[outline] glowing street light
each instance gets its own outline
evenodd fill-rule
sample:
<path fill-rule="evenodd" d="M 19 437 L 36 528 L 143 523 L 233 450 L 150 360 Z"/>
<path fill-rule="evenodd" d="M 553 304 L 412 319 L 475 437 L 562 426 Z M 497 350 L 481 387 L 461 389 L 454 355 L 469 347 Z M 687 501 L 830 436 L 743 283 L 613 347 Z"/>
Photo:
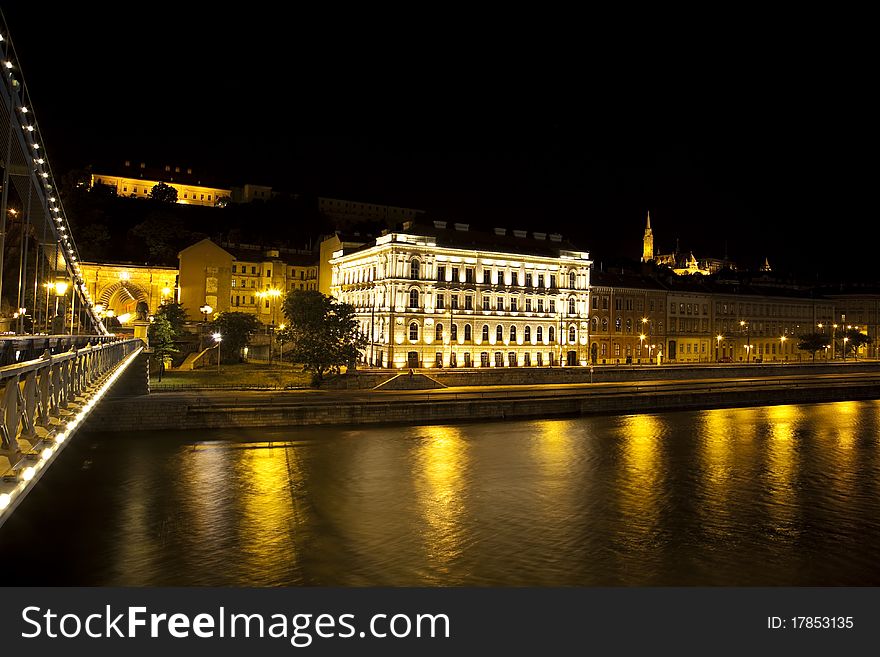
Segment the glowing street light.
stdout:
<path fill-rule="evenodd" d="M 846 359 L 846 343 L 850 340 L 847 336 L 842 339 L 843 343 L 843 360 L 845 363 Z"/>
<path fill-rule="evenodd" d="M 782 335 L 781 337 L 780 335 L 780 355 L 783 359 L 784 361 L 784 346 L 787 339 L 786 335 Z"/>
<path fill-rule="evenodd" d="M 720 352 L 720 344 L 723 339 L 724 336 L 722 334 L 718 334 L 717 336 L 716 334 L 716 362 L 719 362 Z"/>
<path fill-rule="evenodd" d="M 642 355 L 643 351 L 644 342 L 647 336 L 643 333 L 639 335 L 640 344 L 640 348 L 639 359 L 641 360 Z M 646 321 L 643 318 L 643 322 Z"/>
<path fill-rule="evenodd" d="M 214 333 L 212 336 L 215 341 L 217 345 L 217 372 L 220 373 L 220 362 L 221 352 L 220 348 L 222 339 L 222 335 L 219 333 Z"/>

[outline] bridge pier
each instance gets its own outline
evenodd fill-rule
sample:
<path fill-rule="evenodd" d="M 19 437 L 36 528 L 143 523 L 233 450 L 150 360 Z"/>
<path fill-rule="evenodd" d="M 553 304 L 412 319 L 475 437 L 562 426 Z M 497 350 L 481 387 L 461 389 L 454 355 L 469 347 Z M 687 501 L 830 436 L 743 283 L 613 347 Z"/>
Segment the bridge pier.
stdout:
<path fill-rule="evenodd" d="M 128 398 L 146 395 L 150 394 L 149 381 L 149 354 L 143 350 L 121 375 L 114 385 L 108 392 L 106 396 L 107 399 L 115 399 Z"/>

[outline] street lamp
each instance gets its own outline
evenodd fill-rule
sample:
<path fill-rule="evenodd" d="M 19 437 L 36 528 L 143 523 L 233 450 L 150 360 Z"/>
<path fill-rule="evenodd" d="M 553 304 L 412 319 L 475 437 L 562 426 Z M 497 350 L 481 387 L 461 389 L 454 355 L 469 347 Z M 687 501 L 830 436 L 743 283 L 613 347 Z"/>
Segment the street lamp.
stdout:
<path fill-rule="evenodd" d="M 784 361 L 785 360 L 784 353 L 784 348 L 785 342 L 788 338 L 784 335 L 783 335 L 781 336 L 780 337 L 780 356 L 783 360 Z"/>
<path fill-rule="evenodd" d="M 257 295 L 260 299 L 270 299 L 270 324 L 273 329 L 275 325 L 276 305 L 275 301 L 281 294 L 281 290 L 275 288 L 271 288 L 266 290 L 258 292 Z M 272 346 L 274 335 L 272 330 L 268 331 L 270 340 L 269 345 L 269 364 L 271 364 L 272 358 Z"/>
<path fill-rule="evenodd" d="M 283 367 L 283 332 L 287 326 L 283 323 L 278 326 L 279 336 L 280 349 L 279 362 Z"/>
<path fill-rule="evenodd" d="M 719 362 L 720 354 L 720 344 L 723 339 L 723 335 L 719 334 L 717 335 L 716 336 L 716 363 Z"/>
<path fill-rule="evenodd" d="M 832 361 L 835 357 L 835 333 L 838 326 L 836 323 L 832 325 L 832 332 L 831 351 L 831 355 Z"/>
<path fill-rule="evenodd" d="M 69 286 L 68 282 L 61 280 L 59 280 L 54 283 L 47 284 L 50 288 L 54 290 L 55 296 L 55 317 L 58 317 L 59 307 L 59 297 L 64 297 Z M 65 331 L 66 317 L 63 317 L 62 326 L 62 333 Z"/>
<path fill-rule="evenodd" d="M 846 359 L 846 344 L 849 340 L 849 338 L 845 336 L 842 340 L 843 344 L 843 360 L 845 363 Z"/>
<path fill-rule="evenodd" d="M 639 335 L 640 343 L 640 347 L 639 360 L 641 361 L 643 350 L 643 346 L 645 338 L 646 340 L 646 335 L 643 333 Z"/>
<path fill-rule="evenodd" d="M 220 344 L 222 340 L 222 335 L 219 333 L 214 333 L 212 336 L 215 341 L 217 345 L 217 372 L 220 373 L 220 359 L 221 355 Z"/>
<path fill-rule="evenodd" d="M 747 363 L 751 363 L 751 356 L 750 333 L 750 325 L 744 320 L 740 320 L 740 326 L 745 329 L 747 337 L 747 347 L 746 345 L 747 353 Z"/>

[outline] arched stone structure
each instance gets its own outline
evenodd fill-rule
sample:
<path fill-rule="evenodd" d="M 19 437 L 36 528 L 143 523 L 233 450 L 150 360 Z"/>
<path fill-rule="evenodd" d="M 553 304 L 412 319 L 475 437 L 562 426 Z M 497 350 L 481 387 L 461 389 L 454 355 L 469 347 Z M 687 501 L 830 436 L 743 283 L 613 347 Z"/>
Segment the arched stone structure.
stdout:
<path fill-rule="evenodd" d="M 153 267 L 124 264 L 81 263 L 81 271 L 92 298 L 106 310 L 111 310 L 118 316 L 129 314 L 136 319 L 137 303 L 143 302 L 148 305 L 150 313 L 154 313 L 163 300 L 175 301 L 178 295 L 177 286 L 178 268 L 164 267 Z"/>

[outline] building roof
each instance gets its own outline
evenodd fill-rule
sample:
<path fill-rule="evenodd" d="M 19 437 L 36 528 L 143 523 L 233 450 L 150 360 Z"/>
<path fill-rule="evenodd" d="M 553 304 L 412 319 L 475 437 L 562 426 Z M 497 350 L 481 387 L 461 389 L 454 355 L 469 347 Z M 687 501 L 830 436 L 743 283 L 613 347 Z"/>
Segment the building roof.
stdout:
<path fill-rule="evenodd" d="M 231 254 L 236 261 L 263 262 L 279 260 L 290 266 L 318 266 L 319 256 L 311 252 L 303 253 L 281 248 L 244 245 L 231 246 L 223 244 L 222 248 Z"/>
<path fill-rule="evenodd" d="M 470 230 L 469 224 L 440 221 L 422 221 L 406 222 L 401 228 L 387 232 L 436 238 L 437 247 L 468 249 L 500 253 L 526 255 L 545 257 L 558 257 L 561 250 L 585 251 L 557 234 L 503 229 L 496 229 L 492 232 L 477 230 Z M 352 252 L 369 248 L 375 245 L 375 239 L 370 242 Z"/>

